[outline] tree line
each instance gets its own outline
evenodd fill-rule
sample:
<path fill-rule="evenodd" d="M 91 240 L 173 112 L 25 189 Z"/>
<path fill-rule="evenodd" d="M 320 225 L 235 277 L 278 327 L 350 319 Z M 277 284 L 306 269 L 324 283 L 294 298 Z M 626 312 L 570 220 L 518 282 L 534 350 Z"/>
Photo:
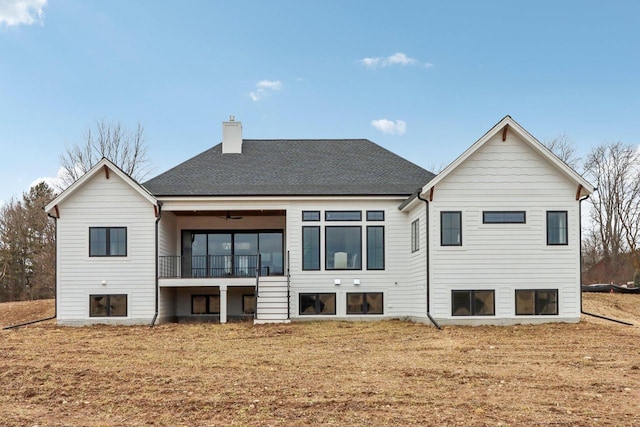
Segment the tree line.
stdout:
<path fill-rule="evenodd" d="M 13 198 L 0 208 L 0 302 L 42 299 L 54 297 L 56 252 L 55 240 L 56 236 L 55 220 L 47 216 L 43 208 L 54 199 L 58 193 L 70 185 L 90 169 L 104 157 L 108 158 L 134 179 L 141 180 L 149 173 L 149 162 L 143 126 L 139 125 L 134 131 L 129 131 L 118 123 L 99 121 L 94 128 L 88 130 L 82 143 L 68 147 L 60 157 L 61 171 L 57 180 L 51 184 L 41 181 L 27 190 L 20 198 Z"/>

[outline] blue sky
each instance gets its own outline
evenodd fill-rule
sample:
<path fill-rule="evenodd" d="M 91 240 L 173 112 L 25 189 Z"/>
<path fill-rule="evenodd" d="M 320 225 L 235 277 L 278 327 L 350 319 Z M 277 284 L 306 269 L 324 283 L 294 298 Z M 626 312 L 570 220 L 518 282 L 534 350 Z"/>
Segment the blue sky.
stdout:
<path fill-rule="evenodd" d="M 0 202 L 22 194 L 38 178 L 55 176 L 66 145 L 83 142 L 84 132 L 100 120 L 119 122 L 133 130 L 139 121 L 145 128 L 154 175 L 221 142 L 221 122 L 232 114 L 242 122 L 245 138 L 367 138 L 427 168 L 448 164 L 507 113 L 543 142 L 565 132 L 584 156 L 591 147 L 608 140 L 640 144 L 640 2 L 636 1 L 396 1 L 281 1 L 35 0 L 0 0 Z"/>

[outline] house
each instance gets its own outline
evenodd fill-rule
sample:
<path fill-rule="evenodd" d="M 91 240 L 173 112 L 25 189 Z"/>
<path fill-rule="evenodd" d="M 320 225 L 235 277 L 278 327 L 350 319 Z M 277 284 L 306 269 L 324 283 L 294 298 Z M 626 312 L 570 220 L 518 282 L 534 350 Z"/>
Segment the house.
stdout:
<path fill-rule="evenodd" d="M 256 322 L 287 322 L 292 320 L 405 318 L 439 324 L 502 324 L 558 321 L 577 322 L 580 316 L 580 203 L 595 189 L 507 115 L 437 176 L 367 140 L 243 140 L 241 122 L 224 122 L 221 143 L 140 185 L 105 158 L 45 207 L 57 223 L 57 323 L 80 326 L 95 323 L 135 324 L 191 320 L 221 322 L 251 317 Z"/>

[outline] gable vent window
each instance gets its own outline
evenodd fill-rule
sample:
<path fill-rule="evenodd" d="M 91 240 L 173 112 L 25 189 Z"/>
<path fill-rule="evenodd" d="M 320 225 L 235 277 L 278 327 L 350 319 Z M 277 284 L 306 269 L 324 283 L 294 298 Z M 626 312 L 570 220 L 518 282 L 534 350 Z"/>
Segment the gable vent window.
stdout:
<path fill-rule="evenodd" d="M 526 224 L 526 215 L 525 211 L 483 211 L 483 224 Z"/>

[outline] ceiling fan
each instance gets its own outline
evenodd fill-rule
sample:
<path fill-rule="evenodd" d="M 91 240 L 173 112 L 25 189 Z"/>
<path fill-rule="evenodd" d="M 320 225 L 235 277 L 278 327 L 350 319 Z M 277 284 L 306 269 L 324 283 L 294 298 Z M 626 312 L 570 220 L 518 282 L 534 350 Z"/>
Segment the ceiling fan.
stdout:
<path fill-rule="evenodd" d="M 241 219 L 244 217 L 242 216 L 238 216 L 234 215 L 233 216 L 231 211 L 227 211 L 226 214 L 226 216 L 217 216 L 218 218 L 222 218 L 226 220 L 236 220 Z"/>

